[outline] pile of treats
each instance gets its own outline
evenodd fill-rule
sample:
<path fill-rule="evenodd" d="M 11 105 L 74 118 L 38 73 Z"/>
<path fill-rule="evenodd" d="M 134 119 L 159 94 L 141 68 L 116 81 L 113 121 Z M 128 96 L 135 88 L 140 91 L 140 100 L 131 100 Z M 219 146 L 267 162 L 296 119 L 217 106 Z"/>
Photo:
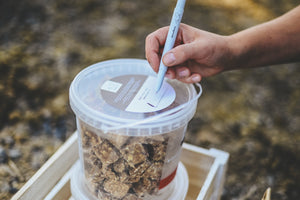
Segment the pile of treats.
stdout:
<path fill-rule="evenodd" d="M 96 196 L 100 199 L 107 200 L 136 200 L 149 197 L 157 193 L 164 163 L 167 148 L 168 138 L 163 136 L 163 135 L 151 136 L 151 138 L 145 136 L 139 137 L 112 134 L 97 132 L 81 121 L 81 138 L 86 184 L 94 194 Z"/>

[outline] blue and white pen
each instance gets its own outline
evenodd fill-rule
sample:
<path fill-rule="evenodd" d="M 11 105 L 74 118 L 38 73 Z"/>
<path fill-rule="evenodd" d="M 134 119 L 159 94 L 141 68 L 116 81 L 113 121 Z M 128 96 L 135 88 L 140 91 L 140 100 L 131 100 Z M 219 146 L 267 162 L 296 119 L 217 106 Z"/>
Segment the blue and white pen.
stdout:
<path fill-rule="evenodd" d="M 181 21 L 184 10 L 184 8 L 186 0 L 177 0 L 176 6 L 173 12 L 173 14 L 170 25 L 167 37 L 164 48 L 162 56 L 163 57 L 165 53 L 172 49 L 174 46 L 175 41 L 177 36 L 178 31 Z M 156 91 L 157 92 L 159 91 L 162 85 L 166 71 L 167 71 L 167 67 L 163 64 L 162 59 L 161 59 L 159 68 L 157 84 Z"/>

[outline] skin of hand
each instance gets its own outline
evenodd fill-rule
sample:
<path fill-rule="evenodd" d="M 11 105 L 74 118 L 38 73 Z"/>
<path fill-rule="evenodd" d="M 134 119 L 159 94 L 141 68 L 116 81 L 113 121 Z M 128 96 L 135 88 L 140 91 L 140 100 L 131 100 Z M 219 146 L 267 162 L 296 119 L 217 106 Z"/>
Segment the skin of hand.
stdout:
<path fill-rule="evenodd" d="M 224 62 L 226 59 L 227 48 L 228 44 L 225 36 L 220 36 L 215 34 L 200 30 L 185 24 L 181 24 L 179 28 L 177 37 L 175 43 L 174 48 L 165 54 L 163 61 L 165 65 L 169 67 L 166 74 L 167 77 L 173 79 L 175 78 L 186 83 L 190 83 L 199 82 L 204 77 L 211 76 L 224 70 Z M 146 37 L 146 57 L 155 72 L 158 72 L 162 51 L 168 31 L 168 27 L 162 27 Z"/>
<path fill-rule="evenodd" d="M 227 70 L 266 66 L 272 64 L 278 64 L 287 62 L 300 61 L 300 5 L 289 12 L 282 16 L 273 20 L 260 25 L 255 26 L 229 36 L 223 36 L 201 30 L 185 24 L 180 25 L 174 48 L 165 54 L 163 58 L 163 62 L 168 68 L 166 77 L 179 80 L 186 83 L 195 83 L 200 81 L 204 77 L 208 77 L 222 72 Z M 163 27 L 152 33 L 147 36 L 145 44 L 146 58 L 155 72 L 158 72 L 159 64 L 164 45 L 168 31 L 168 27 Z"/>

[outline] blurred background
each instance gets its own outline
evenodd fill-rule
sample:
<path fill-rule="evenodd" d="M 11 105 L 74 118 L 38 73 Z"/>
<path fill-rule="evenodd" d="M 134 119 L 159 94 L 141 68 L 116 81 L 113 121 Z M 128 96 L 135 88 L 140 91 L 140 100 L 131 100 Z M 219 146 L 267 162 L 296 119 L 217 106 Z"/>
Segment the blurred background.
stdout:
<path fill-rule="evenodd" d="M 14 1 L 0 1 L 0 153 L 0 199 L 9 199 L 45 162 L 64 142 L 76 129 L 74 116 L 68 104 L 68 89 L 73 78 L 83 68 L 100 61 L 116 58 L 145 58 L 144 42 L 147 35 L 160 27 L 168 25 L 176 2 L 172 0 L 145 0 L 141 1 L 127 0 L 26 0 Z M 261 199 L 267 187 L 272 187 L 272 199 L 300 199 L 300 143 L 300 63 L 288 64 L 249 70 L 227 72 L 213 77 L 207 78 L 202 81 L 204 92 L 198 103 L 197 113 L 189 125 L 185 142 L 205 148 L 217 148 L 231 153 L 222 200 L 237 199 Z M 187 0 L 182 22 L 209 31 L 224 35 L 228 35 L 279 16 L 299 4 L 299 0 Z"/>

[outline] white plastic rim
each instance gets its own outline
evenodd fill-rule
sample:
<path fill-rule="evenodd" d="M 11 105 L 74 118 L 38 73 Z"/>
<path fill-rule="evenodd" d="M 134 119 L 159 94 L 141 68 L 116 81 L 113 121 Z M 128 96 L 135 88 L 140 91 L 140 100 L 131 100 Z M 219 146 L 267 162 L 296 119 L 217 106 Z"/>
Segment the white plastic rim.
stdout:
<path fill-rule="evenodd" d="M 99 82 L 103 82 L 113 77 L 131 74 L 138 74 L 156 76 L 149 64 L 146 60 L 138 59 L 114 59 L 116 60 L 103 61 L 90 66 L 81 71 L 74 79 L 70 87 L 70 104 L 72 109 L 78 118 L 96 128 L 103 130 L 103 132 L 120 129 L 149 129 L 149 135 L 153 134 L 162 133 L 162 132 L 153 133 L 152 129 L 162 129 L 162 127 L 169 126 L 169 129 L 175 129 L 172 127 L 179 127 L 187 123 L 193 116 L 195 112 L 198 98 L 201 97 L 202 89 L 200 84 L 195 84 L 199 91 L 196 91 L 195 86 L 191 84 L 185 84 L 178 81 L 176 83 L 183 87 L 185 87 L 189 96 L 187 102 L 174 108 L 147 118 L 143 118 L 144 114 L 142 113 L 127 113 L 128 117 L 124 117 L 116 116 L 112 114 L 104 113 L 94 110 L 83 101 L 79 91 L 83 88 L 82 82 L 88 77 L 88 81 L 93 78 Z M 177 80 L 169 80 L 173 82 Z"/>
<path fill-rule="evenodd" d="M 175 177 L 174 182 L 175 182 L 174 191 L 168 199 L 169 200 L 174 200 L 176 199 L 181 200 L 185 199 L 187 192 L 188 192 L 189 182 L 188 174 L 186 169 L 182 162 L 179 162 L 178 166 L 178 170 Z"/>
<path fill-rule="evenodd" d="M 170 184 L 174 184 L 173 187 L 174 187 L 173 191 L 170 195 L 166 196 L 163 194 L 157 197 L 157 199 L 152 199 L 155 200 L 181 200 L 185 199 L 187 192 L 188 192 L 189 182 L 188 174 L 186 169 L 182 162 L 179 162 L 175 178 L 174 179 Z M 99 200 L 98 198 L 93 195 L 92 194 L 89 190 L 84 181 L 83 172 L 79 161 L 78 161 L 73 165 L 73 170 L 71 176 L 71 189 L 72 197 L 76 200 Z M 161 193 L 165 189 L 162 189 Z"/>

